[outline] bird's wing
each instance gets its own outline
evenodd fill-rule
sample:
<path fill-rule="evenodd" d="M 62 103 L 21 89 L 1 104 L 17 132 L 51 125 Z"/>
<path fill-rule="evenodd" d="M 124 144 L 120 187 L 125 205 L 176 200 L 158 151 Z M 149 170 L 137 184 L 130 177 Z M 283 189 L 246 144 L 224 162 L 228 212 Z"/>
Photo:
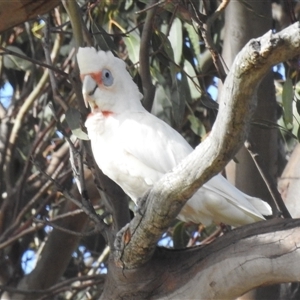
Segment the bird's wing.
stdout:
<path fill-rule="evenodd" d="M 248 196 L 229 183 L 222 175 L 218 175 L 211 178 L 203 187 L 222 196 L 229 202 L 233 205 L 259 217 L 263 215 L 269 215 L 272 213 L 269 205 L 265 202 L 260 199 Z"/>
<path fill-rule="evenodd" d="M 132 114 L 130 118 L 127 117 L 121 126 L 121 135 L 120 142 L 126 151 L 144 165 L 163 174 L 169 171 L 173 168 L 183 159 L 193 151 L 192 147 L 189 145 L 183 137 L 168 125 L 147 112 Z M 219 219 L 227 221 L 229 225 L 232 217 L 238 220 L 235 224 L 240 224 L 242 219 L 247 217 L 244 213 L 251 215 L 249 223 L 264 219 L 262 215 L 270 215 L 270 209 L 268 204 L 259 199 L 248 196 L 241 192 L 227 181 L 222 175 L 216 175 L 203 186 L 187 203 L 192 209 L 201 214 L 201 222 L 205 219 L 214 219 L 213 216 L 216 212 L 220 215 Z M 186 220 L 190 219 L 187 215 Z M 222 212 L 218 212 L 221 208 Z"/>
<path fill-rule="evenodd" d="M 121 144 L 120 146 L 126 151 L 147 166 L 161 173 L 166 173 L 176 166 L 180 161 L 193 151 L 192 147 L 187 142 L 180 134 L 164 122 L 145 111 L 143 112 L 130 113 L 130 116 L 125 119 L 120 127 L 120 135 L 119 139 Z"/>

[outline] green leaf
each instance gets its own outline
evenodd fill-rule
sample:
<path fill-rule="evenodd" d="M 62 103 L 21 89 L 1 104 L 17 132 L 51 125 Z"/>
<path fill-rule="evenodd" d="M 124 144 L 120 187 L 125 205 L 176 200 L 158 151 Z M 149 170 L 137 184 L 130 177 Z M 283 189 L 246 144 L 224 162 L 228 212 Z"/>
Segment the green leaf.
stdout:
<path fill-rule="evenodd" d="M 124 39 L 125 44 L 127 48 L 129 57 L 133 64 L 140 62 L 139 61 L 140 43 L 140 36 L 137 29 L 128 34 Z M 126 29 L 129 31 L 133 28 L 134 28 L 134 25 L 130 26 Z"/>
<path fill-rule="evenodd" d="M 6 68 L 10 69 L 27 71 L 28 70 L 31 68 L 32 64 L 31 62 L 27 60 L 16 56 L 11 54 L 5 54 L 3 58 L 3 63 Z M 7 46 L 6 49 L 17 53 L 27 57 L 27 56 L 20 48 L 13 46 Z"/>
<path fill-rule="evenodd" d="M 282 97 L 282 102 L 284 110 L 284 120 L 286 125 L 289 129 L 292 128 L 293 124 L 293 99 L 294 93 L 292 80 L 289 78 L 287 78 L 283 86 Z"/>
<path fill-rule="evenodd" d="M 177 126 L 179 127 L 181 126 L 184 114 L 185 106 L 185 96 L 181 87 L 181 83 L 175 76 L 175 78 L 171 91 L 171 100 L 173 111 L 174 119 Z"/>
<path fill-rule="evenodd" d="M 198 78 L 196 77 L 196 73 L 191 63 L 187 60 L 185 60 L 184 63 L 184 70 L 186 73 L 190 78 L 188 78 L 188 82 L 192 99 L 197 99 L 201 97 L 201 94 L 198 87 L 195 85 L 199 84 Z"/>
<path fill-rule="evenodd" d="M 186 248 L 187 244 L 188 243 L 190 238 L 186 231 L 185 224 L 184 222 L 178 222 L 174 228 L 173 233 L 173 239 L 174 247 L 175 249 L 179 249 Z"/>
<path fill-rule="evenodd" d="M 95 45 L 97 45 L 99 46 L 101 50 L 105 51 L 109 51 L 108 50 L 117 52 L 117 50 L 116 46 L 113 41 L 111 36 L 100 26 L 99 26 L 94 22 L 93 21 L 91 27 L 93 35 L 95 41 Z"/>
<path fill-rule="evenodd" d="M 188 82 L 188 78 L 185 73 L 182 73 L 181 86 L 181 91 L 183 100 L 184 98 L 185 103 L 191 103 L 192 101 L 191 92 L 190 87 Z"/>
<path fill-rule="evenodd" d="M 165 66 L 169 66 L 169 60 L 167 59 L 167 55 L 162 54 L 161 52 L 163 52 L 163 49 L 160 49 L 162 42 L 161 36 L 160 36 L 158 31 L 154 31 L 152 35 L 152 39 L 151 39 L 153 51 L 156 53 L 155 56 L 159 61 L 160 62 Z"/>
<path fill-rule="evenodd" d="M 87 134 L 83 131 L 82 131 L 80 122 L 81 118 L 81 114 L 80 113 L 77 109 L 73 108 L 69 108 L 65 114 L 66 120 L 73 134 L 78 138 L 84 140 L 89 140 L 89 138 Z"/>
<path fill-rule="evenodd" d="M 162 85 L 158 84 L 156 88 L 154 100 L 151 112 L 158 117 L 163 120 L 170 125 L 171 125 L 171 116 L 172 110 L 171 101 L 170 101 L 168 96 L 167 95 L 169 91 L 168 89 L 164 89 Z"/>
<path fill-rule="evenodd" d="M 299 115 L 300 115 L 300 100 L 298 99 L 297 98 L 296 104 L 296 108 Z"/>
<path fill-rule="evenodd" d="M 205 129 L 201 121 L 194 115 L 188 115 L 188 117 L 187 117 L 191 124 L 191 128 L 193 132 L 197 135 L 201 137 L 202 136 L 205 134 Z"/>
<path fill-rule="evenodd" d="M 199 59 L 201 51 L 200 50 L 199 36 L 194 27 L 194 26 L 191 25 L 187 23 L 185 23 L 184 26 L 186 28 L 191 44 L 195 54 L 196 59 Z"/>
<path fill-rule="evenodd" d="M 162 47 L 162 49 L 166 56 L 173 61 L 174 61 L 174 55 L 173 51 L 172 46 L 169 40 L 166 36 L 165 34 L 160 31 L 155 31 L 155 33 L 159 40 L 159 44 L 158 49 Z"/>
<path fill-rule="evenodd" d="M 297 137 L 289 130 L 283 126 L 274 122 L 273 122 L 266 120 L 257 119 L 251 121 L 251 125 L 258 127 L 258 128 L 267 129 L 277 128 L 285 134 L 292 138 L 297 139 Z M 278 122 L 280 122 L 281 119 L 280 118 Z M 282 123 L 283 125 L 283 122 Z"/>
<path fill-rule="evenodd" d="M 169 33 L 169 37 L 168 37 L 172 47 L 174 55 L 174 60 L 176 64 L 179 64 L 181 60 L 182 54 L 183 39 L 182 32 L 182 25 L 181 21 L 177 18 L 175 18 L 173 22 Z"/>

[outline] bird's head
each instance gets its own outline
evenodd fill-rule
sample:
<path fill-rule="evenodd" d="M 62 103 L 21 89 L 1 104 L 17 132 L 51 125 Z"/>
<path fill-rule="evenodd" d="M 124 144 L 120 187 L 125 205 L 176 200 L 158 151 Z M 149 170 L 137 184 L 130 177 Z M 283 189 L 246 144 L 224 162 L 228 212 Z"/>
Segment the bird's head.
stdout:
<path fill-rule="evenodd" d="M 120 59 L 114 56 L 111 52 L 99 51 L 97 52 L 95 48 L 89 47 L 84 48 L 79 48 L 77 56 L 81 77 L 83 84 L 82 90 L 85 102 L 90 104 L 92 111 L 96 111 L 99 110 L 103 112 L 120 113 L 129 109 L 130 110 L 139 109 L 141 106 L 140 100 L 142 95 L 140 93 L 136 85 L 127 71 L 125 63 Z"/>

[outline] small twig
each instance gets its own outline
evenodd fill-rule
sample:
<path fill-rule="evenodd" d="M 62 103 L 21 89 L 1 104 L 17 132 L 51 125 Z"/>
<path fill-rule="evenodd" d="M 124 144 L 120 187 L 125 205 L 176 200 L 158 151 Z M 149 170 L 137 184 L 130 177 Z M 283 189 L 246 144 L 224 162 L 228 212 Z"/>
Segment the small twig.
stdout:
<path fill-rule="evenodd" d="M 110 253 L 110 248 L 107 244 L 106 246 L 98 258 L 96 262 L 96 265 L 92 268 L 89 270 L 88 275 L 90 275 L 95 274 L 97 270 L 99 265 L 105 261 Z"/>
<path fill-rule="evenodd" d="M 68 0 L 70 1 L 63 0 L 62 3 L 67 12 L 68 16 L 69 16 L 72 27 L 73 30 L 76 50 L 77 51 L 80 46 L 83 46 L 84 41 L 82 29 L 83 25 L 82 19 L 77 2 L 74 0 Z"/>
<path fill-rule="evenodd" d="M 53 293 L 60 288 L 66 286 L 68 290 L 73 289 L 79 288 L 83 287 L 80 285 L 77 287 L 70 285 L 74 282 L 79 281 L 81 282 L 95 280 L 99 280 L 104 281 L 104 277 L 100 274 L 95 274 L 97 275 L 78 276 L 67 280 L 65 280 L 55 285 L 48 289 L 35 290 L 21 289 L 11 287 L 6 285 L 2 285 L 0 286 L 0 290 L 4 290 L 15 293 L 27 295 L 29 294 L 33 294 L 37 295 L 41 294 L 41 295 Z"/>
<path fill-rule="evenodd" d="M 155 8 L 160 5 L 164 3 L 165 1 L 166 0 L 162 0 L 160 1 L 159 1 L 156 3 L 151 4 L 146 7 L 145 9 L 135 12 L 136 14 L 140 14 L 149 10 Z"/>
<path fill-rule="evenodd" d="M 48 17 L 45 21 L 46 26 L 45 27 L 44 34 L 44 38 L 42 44 L 44 50 L 46 61 L 48 65 L 53 65 L 50 52 L 50 28 L 49 19 Z M 49 73 L 50 81 L 54 98 L 61 106 L 64 110 L 65 111 L 67 111 L 68 107 L 61 95 L 59 94 L 58 89 L 57 83 L 53 70 L 49 69 Z M 57 35 L 57 40 L 60 40 L 60 35 Z M 57 47 L 60 42 L 59 42 L 54 44 L 56 44 Z"/>
<path fill-rule="evenodd" d="M 218 237 L 222 233 L 222 229 L 221 228 L 217 228 L 213 233 L 201 241 L 201 245 L 206 245 L 210 243 Z"/>
<path fill-rule="evenodd" d="M 5 52 L 0 52 L 0 55 L 13 55 L 19 57 L 23 59 L 31 62 L 34 64 L 39 65 L 46 68 L 51 70 L 65 77 L 68 77 L 69 75 L 60 69 L 53 67 L 53 66 L 42 62 L 29 57 L 5 48 L 1 46 L 0 45 L 0 50 L 4 51 Z"/>
<path fill-rule="evenodd" d="M 8 228 L 5 231 L 1 236 L 0 239 L 0 243 L 12 234 L 17 234 L 21 231 L 31 223 L 31 219 L 29 218 L 20 228 L 20 224 L 22 223 L 23 218 L 30 209 L 40 200 L 42 195 L 46 192 L 51 185 L 51 181 L 46 181 L 44 185 L 40 187 L 38 191 L 32 198 L 21 210 L 15 218 L 13 224 Z M 54 179 L 60 174 L 62 169 L 65 168 L 65 163 L 61 162 L 52 174 L 52 178 Z M 41 208 L 48 203 L 48 198 L 52 195 L 50 195 L 40 204 L 40 208 Z M 31 159 L 31 163 L 36 165 L 33 160 L 34 159 Z M 39 209 L 37 209 L 36 214 L 40 213 L 39 212 Z"/>
<path fill-rule="evenodd" d="M 296 18 L 294 9 L 293 4 L 291 0 L 285 0 L 287 1 L 283 1 L 283 5 L 285 6 L 286 10 L 288 12 L 290 19 L 292 25 L 294 23 L 297 22 L 297 18 Z"/>
<path fill-rule="evenodd" d="M 76 236 L 81 237 L 91 236 L 96 234 L 100 232 L 96 229 L 88 232 L 83 233 L 67 229 L 58 225 L 54 223 L 53 224 L 53 220 L 50 221 L 46 220 L 34 219 L 34 222 L 44 224 L 66 233 L 72 235 Z M 82 213 L 82 210 L 81 211 Z"/>
<path fill-rule="evenodd" d="M 292 218 L 284 203 L 280 194 L 277 189 L 277 186 L 273 179 L 267 170 L 263 161 L 259 155 L 256 150 L 255 145 L 252 141 L 247 140 L 245 143 L 246 148 L 250 154 L 257 168 L 267 187 L 272 197 L 273 201 L 269 203 L 272 209 L 273 215 L 273 217 L 278 217 L 282 214 L 285 218 Z M 278 209 L 279 207 L 280 211 Z"/>
<path fill-rule="evenodd" d="M 90 202 L 90 201 L 83 203 L 73 197 L 67 189 L 65 188 L 58 182 L 50 176 L 45 172 L 36 164 L 37 169 L 47 178 L 53 183 L 54 183 L 58 191 L 62 193 L 62 194 L 66 199 L 71 201 L 85 212 L 89 218 L 93 221 L 100 232 L 102 232 L 105 228 L 106 230 L 107 225 L 103 222 L 102 217 L 97 214 L 94 208 Z"/>
<path fill-rule="evenodd" d="M 211 32 L 211 27 L 213 23 L 221 14 L 227 6 L 230 1 L 231 0 L 223 0 L 219 6 L 213 14 L 207 19 L 206 23 L 203 23 L 199 17 L 198 18 L 198 13 L 199 13 L 195 7 L 192 1 L 189 1 L 197 17 L 197 18 L 193 20 L 195 21 L 198 27 L 202 34 L 202 36 L 206 46 L 211 53 L 214 63 L 215 66 L 218 72 L 220 79 L 221 79 L 223 83 L 226 77 L 226 73 L 224 67 L 224 62 L 220 54 L 217 50 L 212 39 Z"/>
<path fill-rule="evenodd" d="M 44 227 L 45 226 L 41 224 L 37 224 L 35 227 L 31 227 L 24 230 L 18 234 L 11 237 L 5 241 L 1 243 L 0 244 L 0 250 L 1 250 L 9 246 L 15 242 L 16 241 L 28 234 L 35 232 L 40 229 Z"/>
<path fill-rule="evenodd" d="M 83 151 L 78 151 L 77 149 L 64 129 L 61 123 L 57 117 L 56 117 L 54 109 L 50 106 L 52 110 L 53 115 L 54 115 L 57 122 L 57 127 L 58 129 L 62 134 L 66 140 L 69 146 L 70 156 L 70 161 L 73 173 L 74 178 L 79 192 L 82 196 L 82 200 L 85 201 L 89 202 L 88 198 L 89 199 L 84 179 L 84 172 L 83 161 L 81 153 Z"/>
<path fill-rule="evenodd" d="M 129 34 L 134 31 L 145 23 L 146 22 L 141 22 L 135 26 L 131 29 L 125 32 L 113 33 L 112 34 L 107 32 L 103 33 L 105 32 L 93 32 L 93 35 L 104 35 L 114 37 L 118 36 L 123 37 L 128 37 L 128 33 Z"/>
<path fill-rule="evenodd" d="M 152 106 L 154 99 L 155 91 L 155 87 L 152 82 L 150 71 L 149 60 L 149 44 L 152 32 L 153 21 L 155 14 L 157 6 L 157 0 L 153 0 L 148 4 L 147 10 L 152 7 L 147 13 L 143 30 L 141 38 L 141 45 L 139 54 L 140 68 L 140 74 L 142 82 L 144 95 L 143 103 L 145 108 L 149 111 L 151 111 Z"/>

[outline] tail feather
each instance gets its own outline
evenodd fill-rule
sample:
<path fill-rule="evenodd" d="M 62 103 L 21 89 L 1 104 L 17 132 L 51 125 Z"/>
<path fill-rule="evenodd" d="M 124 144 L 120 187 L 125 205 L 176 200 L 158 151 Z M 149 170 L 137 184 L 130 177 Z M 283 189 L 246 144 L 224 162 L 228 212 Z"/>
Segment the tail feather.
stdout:
<path fill-rule="evenodd" d="M 246 195 L 245 195 L 248 201 L 263 215 L 267 216 L 272 214 L 272 211 L 270 205 L 264 201 L 258 198 L 253 197 Z"/>

